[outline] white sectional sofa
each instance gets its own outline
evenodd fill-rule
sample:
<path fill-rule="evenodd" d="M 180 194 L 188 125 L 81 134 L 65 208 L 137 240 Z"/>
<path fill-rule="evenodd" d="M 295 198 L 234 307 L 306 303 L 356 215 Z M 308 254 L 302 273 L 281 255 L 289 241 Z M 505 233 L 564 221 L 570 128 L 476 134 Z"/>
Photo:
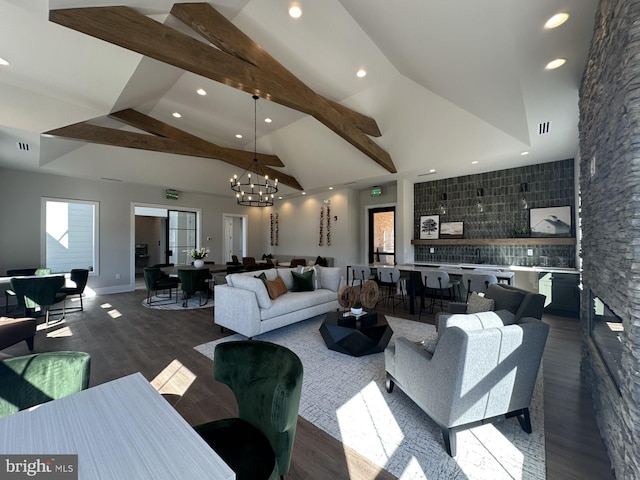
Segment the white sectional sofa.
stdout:
<path fill-rule="evenodd" d="M 223 327 L 228 328 L 249 338 L 339 308 L 337 292 L 344 283 L 341 267 L 313 267 L 314 291 L 291 291 L 294 285 L 292 272 L 300 269 L 281 268 L 231 274 L 226 277 L 227 285 L 215 285 L 214 323 Z M 275 280 L 277 276 L 281 277 L 288 291 L 272 300 L 263 281 L 256 277 L 262 273 L 266 275 L 267 280 Z"/>

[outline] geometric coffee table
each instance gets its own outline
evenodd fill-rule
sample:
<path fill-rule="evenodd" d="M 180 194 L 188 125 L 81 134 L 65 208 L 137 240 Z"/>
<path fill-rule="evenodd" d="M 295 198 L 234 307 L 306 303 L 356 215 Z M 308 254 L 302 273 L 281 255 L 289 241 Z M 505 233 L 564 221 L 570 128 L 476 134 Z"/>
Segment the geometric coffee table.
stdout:
<path fill-rule="evenodd" d="M 384 315 L 374 312 L 363 315 L 357 319 L 353 316 L 344 317 L 342 312 L 328 312 L 319 330 L 328 348 L 341 353 L 357 357 L 370 354 L 383 352 L 388 344 L 393 332 Z"/>

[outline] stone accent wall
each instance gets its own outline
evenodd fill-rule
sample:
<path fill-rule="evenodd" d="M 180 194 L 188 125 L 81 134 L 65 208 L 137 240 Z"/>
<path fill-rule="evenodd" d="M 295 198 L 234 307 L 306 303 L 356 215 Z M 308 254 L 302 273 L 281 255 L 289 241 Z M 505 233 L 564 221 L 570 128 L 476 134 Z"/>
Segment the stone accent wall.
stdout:
<path fill-rule="evenodd" d="M 447 194 L 447 213 L 439 218 L 441 222 L 464 222 L 464 239 L 509 238 L 514 236 L 514 227 L 529 227 L 529 211 L 521 207 L 520 183 L 527 183 L 528 190 L 526 196 L 529 208 L 557 207 L 569 205 L 575 213 L 574 159 L 560 161 L 414 184 L 414 223 L 415 227 L 414 238 L 419 238 L 419 216 L 437 214 L 442 192 Z M 479 254 L 484 263 L 500 265 L 540 265 L 540 257 L 544 256 L 556 262 L 566 258 L 567 266 L 573 267 L 576 254 L 574 246 L 554 245 L 550 246 L 534 245 L 507 246 L 503 245 L 471 246 L 465 245 L 439 245 L 434 247 L 435 253 L 430 253 L 429 246 L 415 246 L 415 262 L 435 262 L 474 263 L 477 257 L 476 249 L 480 249 Z M 479 213 L 476 208 L 478 187 L 483 189 L 483 212 Z M 534 256 L 527 256 L 527 249 L 533 249 Z"/>
<path fill-rule="evenodd" d="M 596 19 L 594 35 L 580 91 L 580 173 L 583 275 L 584 288 L 582 294 L 583 349 L 582 372 L 591 391 L 600 427 L 617 479 L 640 478 L 640 313 L 640 191 L 640 22 L 640 0 L 601 0 Z M 589 333 L 590 293 L 601 299 L 623 322 L 624 332 L 622 336 L 623 350 L 619 369 L 621 377 L 620 390 L 616 388 Z"/>

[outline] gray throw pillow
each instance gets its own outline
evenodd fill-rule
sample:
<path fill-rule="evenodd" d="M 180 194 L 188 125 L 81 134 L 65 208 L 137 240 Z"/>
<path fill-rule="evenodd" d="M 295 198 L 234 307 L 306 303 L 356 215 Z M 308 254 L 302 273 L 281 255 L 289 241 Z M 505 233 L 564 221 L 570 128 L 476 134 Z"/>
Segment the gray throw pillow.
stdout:
<path fill-rule="evenodd" d="M 470 296 L 468 302 L 467 309 L 466 313 L 470 314 L 475 313 L 485 312 L 494 310 L 495 304 L 494 300 L 489 298 L 483 297 L 474 292 Z"/>

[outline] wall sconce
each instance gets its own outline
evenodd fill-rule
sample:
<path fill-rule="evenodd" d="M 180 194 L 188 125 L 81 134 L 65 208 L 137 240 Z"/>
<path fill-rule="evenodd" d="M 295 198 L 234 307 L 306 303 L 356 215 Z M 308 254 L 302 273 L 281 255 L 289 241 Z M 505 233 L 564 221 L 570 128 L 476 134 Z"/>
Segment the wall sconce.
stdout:
<path fill-rule="evenodd" d="M 520 201 L 521 207 L 525 210 L 529 208 L 526 196 L 526 192 L 528 191 L 528 184 L 526 183 L 521 183 L 520 186 L 520 191 L 521 197 Z"/>
<path fill-rule="evenodd" d="M 477 191 L 477 199 L 476 208 L 478 212 L 478 213 L 482 213 L 484 211 L 484 207 L 482 201 L 483 193 L 484 193 L 482 188 L 478 188 Z"/>
<path fill-rule="evenodd" d="M 439 207 L 439 212 L 441 215 L 445 215 L 447 210 L 447 202 L 446 204 L 447 199 L 447 195 L 446 193 L 442 193 L 441 195 Z"/>

